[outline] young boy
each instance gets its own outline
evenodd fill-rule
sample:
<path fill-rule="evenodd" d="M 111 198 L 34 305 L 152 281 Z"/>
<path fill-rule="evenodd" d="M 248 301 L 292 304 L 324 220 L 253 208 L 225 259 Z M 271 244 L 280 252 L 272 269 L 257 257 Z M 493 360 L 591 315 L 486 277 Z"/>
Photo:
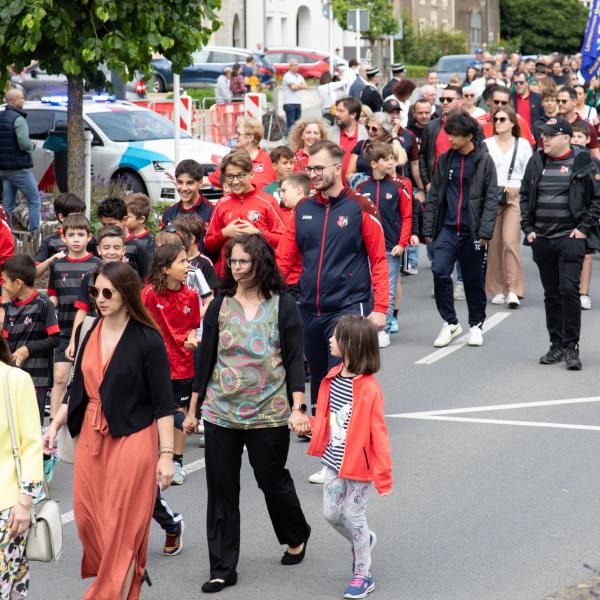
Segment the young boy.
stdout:
<path fill-rule="evenodd" d="M 65 257 L 67 248 L 62 235 L 60 226 L 57 231 L 43 240 L 34 258 L 37 266 L 37 275 L 38 277 L 45 272 L 57 260 Z M 72 193 L 64 193 L 56 196 L 53 202 L 54 209 L 57 220 L 62 224 L 65 218 L 71 214 L 78 213 L 85 214 L 85 203 L 80 197 Z M 92 239 L 87 250 L 93 253 L 94 244 Z"/>
<path fill-rule="evenodd" d="M 395 163 L 392 146 L 380 142 L 376 142 L 369 145 L 365 152 L 365 156 L 372 169 L 372 176 L 358 186 L 357 192 L 369 197 L 379 211 L 384 232 L 389 272 L 390 294 L 390 301 L 384 331 L 379 333 L 379 342 L 381 348 L 389 346 L 392 319 L 397 285 L 402 265 L 402 254 L 411 241 L 413 198 L 411 181 L 404 177 L 394 177 L 390 174 L 395 172 Z"/>
<path fill-rule="evenodd" d="M 150 216 L 151 208 L 151 203 L 149 197 L 142 193 L 129 194 L 125 199 L 125 203 L 127 208 L 127 217 L 126 226 L 129 233 L 142 247 L 146 251 L 148 255 L 153 256 L 155 247 L 155 241 L 154 237 L 146 227 Z"/>
<path fill-rule="evenodd" d="M 201 195 L 200 191 L 204 174 L 201 165 L 196 161 L 192 159 L 186 159 L 179 162 L 175 171 L 175 178 L 176 190 L 181 200 L 165 209 L 163 213 L 160 227 L 162 229 L 173 222 L 178 216 L 194 214 L 208 223 L 212 214 L 213 208 L 212 204 Z"/>
<path fill-rule="evenodd" d="M 65 392 L 69 374 L 72 363 L 65 353 L 70 341 L 74 319 L 76 314 L 75 302 L 79 293 L 82 279 L 90 272 L 94 271 L 101 261 L 88 252 L 87 247 L 92 238 L 89 221 L 83 214 L 75 213 L 65 218 L 62 224 L 62 233 L 67 249 L 67 255 L 57 260 L 51 265 L 47 292 L 57 311 L 60 330 L 59 344 L 55 350 L 54 363 L 54 382 L 51 399 L 51 419 L 55 414 L 62 402 Z"/>
<path fill-rule="evenodd" d="M 270 157 L 277 175 L 277 179 L 265 187 L 263 191 L 273 196 L 281 206 L 281 200 L 280 185 L 283 179 L 294 172 L 294 153 L 288 146 L 279 146 L 270 151 Z"/>
<path fill-rule="evenodd" d="M 3 334 L 7 340 L 15 365 L 29 373 L 35 385 L 41 424 L 43 427 L 45 405 L 47 394 L 52 384 L 52 368 L 54 348 L 59 345 L 59 326 L 54 306 L 46 294 L 35 291 L 36 265 L 32 258 L 26 255 L 16 255 L 6 260 L 1 269 L 4 289 L 10 300 L 5 306 Z"/>
<path fill-rule="evenodd" d="M 592 253 L 587 253 L 583 263 L 580 281 L 580 296 L 581 308 L 584 310 L 591 310 L 591 298 L 589 293 L 590 289 L 592 274 Z M 575 147 L 577 152 L 583 152 L 590 153 L 587 147 L 590 142 L 589 128 L 587 122 L 583 120 L 573 122 L 572 126 L 573 134 L 571 140 L 571 144 Z M 598 162 L 592 158 L 598 167 Z"/>
<path fill-rule="evenodd" d="M 121 198 L 115 197 L 109 197 L 100 202 L 98 206 L 98 216 L 103 226 L 110 225 L 115 225 L 121 228 L 126 235 L 125 242 L 125 256 L 128 262 L 138 273 L 143 281 L 150 272 L 152 256 L 147 253 L 139 242 L 128 231 L 126 224 L 127 220 L 127 208 L 125 203 Z"/>

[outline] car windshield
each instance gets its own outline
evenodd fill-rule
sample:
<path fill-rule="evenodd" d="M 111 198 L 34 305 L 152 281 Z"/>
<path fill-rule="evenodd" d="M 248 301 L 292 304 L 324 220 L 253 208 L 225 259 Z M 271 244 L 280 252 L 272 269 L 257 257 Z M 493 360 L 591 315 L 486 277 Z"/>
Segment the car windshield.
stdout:
<path fill-rule="evenodd" d="M 438 64 L 437 70 L 443 72 L 464 72 L 471 63 L 474 58 L 468 57 L 458 57 L 454 58 L 441 58 Z"/>
<path fill-rule="evenodd" d="M 115 142 L 126 142 L 147 141 L 174 138 L 174 126 L 169 120 L 151 111 L 119 111 L 87 114 L 88 116 L 108 138 Z M 191 138 L 188 134 L 181 130 L 181 138 Z"/>

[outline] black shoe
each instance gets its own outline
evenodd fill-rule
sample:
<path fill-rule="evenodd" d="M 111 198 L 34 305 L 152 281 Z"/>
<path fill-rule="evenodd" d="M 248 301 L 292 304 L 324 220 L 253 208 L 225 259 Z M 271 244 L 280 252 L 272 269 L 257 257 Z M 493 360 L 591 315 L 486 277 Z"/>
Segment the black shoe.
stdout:
<path fill-rule="evenodd" d="M 303 560 L 305 555 L 307 543 L 310 536 L 311 530 L 309 526 L 308 534 L 304 542 L 302 551 L 297 554 L 291 554 L 286 550 L 281 560 L 281 565 L 295 565 L 301 563 Z"/>
<path fill-rule="evenodd" d="M 237 582 L 237 573 L 235 573 L 233 577 L 229 581 L 225 580 L 213 581 L 215 580 L 210 580 L 204 583 L 201 588 L 204 593 L 216 593 L 222 591 L 226 587 L 235 585 Z"/>
<path fill-rule="evenodd" d="M 556 364 L 563 361 L 565 351 L 560 347 L 552 343 L 547 353 L 539 359 L 540 364 L 547 365 L 551 365 Z"/>
<path fill-rule="evenodd" d="M 146 582 L 149 587 L 152 587 L 153 584 L 152 583 L 147 570 L 145 570 L 143 575 L 140 580 L 141 585 L 142 584 Z"/>
<path fill-rule="evenodd" d="M 567 369 L 577 371 L 582 369 L 582 364 L 579 358 L 579 350 L 577 346 L 573 348 L 567 348 L 564 353 L 564 359 Z"/>

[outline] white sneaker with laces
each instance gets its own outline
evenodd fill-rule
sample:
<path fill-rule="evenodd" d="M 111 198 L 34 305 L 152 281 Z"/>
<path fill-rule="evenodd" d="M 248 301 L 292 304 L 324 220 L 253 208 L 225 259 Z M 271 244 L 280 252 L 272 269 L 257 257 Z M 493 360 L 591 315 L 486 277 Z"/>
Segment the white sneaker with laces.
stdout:
<path fill-rule="evenodd" d="M 506 298 L 506 301 L 509 308 L 514 309 L 519 307 L 520 305 L 520 301 L 516 293 L 510 291 Z"/>
<path fill-rule="evenodd" d="M 483 346 L 483 333 L 481 327 L 477 325 L 470 327 L 468 343 L 469 346 Z"/>
<path fill-rule="evenodd" d="M 446 322 L 443 325 L 441 330 L 434 342 L 434 347 L 444 347 L 448 345 L 451 341 L 462 333 L 462 328 L 459 323 L 455 324 L 450 324 Z"/>
<path fill-rule="evenodd" d="M 308 479 L 310 483 L 319 484 L 324 484 L 325 480 L 326 468 L 327 467 L 323 466 L 320 471 L 317 472 L 311 475 L 310 475 Z"/>
<path fill-rule="evenodd" d="M 384 331 L 380 331 L 379 333 L 378 331 L 378 336 L 379 348 L 385 348 L 389 346 L 390 346 L 391 342 L 389 333 L 387 333 Z"/>
<path fill-rule="evenodd" d="M 581 307 L 584 310 L 590 310 L 591 308 L 591 299 L 589 295 L 583 295 L 583 293 L 580 297 Z"/>
<path fill-rule="evenodd" d="M 182 485 L 185 481 L 186 476 L 182 465 L 174 460 L 174 473 L 172 481 L 172 485 Z"/>
<path fill-rule="evenodd" d="M 491 304 L 498 305 L 502 305 L 505 303 L 506 299 L 505 295 L 500 293 L 501 294 L 497 294 L 491 299 Z"/>
<path fill-rule="evenodd" d="M 463 282 L 459 281 L 456 281 L 454 285 L 454 289 L 453 294 L 454 300 L 464 300 L 465 298 L 465 293 L 464 286 Z"/>

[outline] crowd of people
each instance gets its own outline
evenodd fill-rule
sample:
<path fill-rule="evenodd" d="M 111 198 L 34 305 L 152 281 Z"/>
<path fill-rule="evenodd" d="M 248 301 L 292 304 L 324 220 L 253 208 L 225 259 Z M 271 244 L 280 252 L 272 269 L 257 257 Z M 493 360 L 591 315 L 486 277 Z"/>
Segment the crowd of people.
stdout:
<path fill-rule="evenodd" d="M 146 564 L 149 527 L 153 518 L 165 532 L 164 555 L 175 556 L 183 549 L 184 520 L 162 494 L 169 485 L 184 485 L 186 436 L 200 434 L 206 460 L 209 575 L 201 590 L 212 594 L 237 583 L 240 542 L 240 465 L 244 447 L 267 506 L 277 541 L 286 547 L 280 563 L 289 567 L 303 561 L 311 531 L 286 463 L 291 433 L 309 440 L 308 454 L 321 458 L 322 468 L 310 477 L 311 483 L 324 484 L 323 511 L 326 520 L 353 545 L 353 575 L 343 597 L 362 598 L 374 590 L 370 553 L 377 539 L 366 520 L 367 495 L 373 485 L 381 496 L 393 490 L 391 452 L 384 418 L 383 394 L 374 374 L 380 369 L 380 354 L 400 327 L 401 274 L 419 275 L 419 245 L 425 245 L 433 276 L 433 295 L 442 325 L 432 345 L 445 348 L 462 332 L 454 303 L 466 298 L 470 347 L 482 346 L 487 303 L 520 308 L 526 292 L 520 257 L 521 236 L 531 248 L 542 282 L 550 346 L 539 362 L 580 370 L 579 343 L 582 309 L 590 308 L 591 255 L 600 248 L 600 167 L 598 162 L 596 86 L 579 83 L 579 59 L 492 57 L 478 52 L 463 81 L 438 86 L 434 72 L 420 89 L 406 77 L 404 64 L 392 64 L 392 77 L 380 93 L 378 70 L 352 61 L 342 82 L 322 81 L 323 118 L 300 118 L 296 93 L 303 89 L 292 68 L 285 110 L 290 128 L 287 142 L 268 153 L 262 149 L 263 125 L 249 117 L 237 120 L 237 144 L 210 175 L 195 160 L 181 160 L 172 176 L 181 199 L 164 211 L 157 235 L 150 233 L 151 201 L 142 193 L 103 199 L 96 208 L 101 227 L 93 232 L 82 199 L 69 192 L 53 199 L 59 229 L 42 242 L 35 257 L 15 253 L 10 223 L 14 191 L 7 187 L 0 230 L 3 337 L 0 341 L 0 375 L 10 383 L 0 394 L 18 415 L 24 478 L 17 481 L 7 424 L 0 419 L 0 598 L 25 597 L 29 583 L 25 549 L 31 504 L 41 498 L 57 464 L 56 439 L 76 438 L 73 487 L 74 516 L 83 549 L 82 576 L 95 578 L 84 599 L 138 599 L 143 582 L 151 584 Z M 28 138 L 20 94 L 7 93 L 8 114 L 0 113 L 0 148 L 9 137 L 18 156 L 0 152 L 0 178 L 15 181 L 15 171 L 27 171 Z M 223 196 L 213 205 L 200 194 L 204 184 L 223 189 Z M 310 402 L 305 402 L 305 382 L 310 380 Z M 39 289 L 40 277 L 48 275 L 46 290 Z"/>

